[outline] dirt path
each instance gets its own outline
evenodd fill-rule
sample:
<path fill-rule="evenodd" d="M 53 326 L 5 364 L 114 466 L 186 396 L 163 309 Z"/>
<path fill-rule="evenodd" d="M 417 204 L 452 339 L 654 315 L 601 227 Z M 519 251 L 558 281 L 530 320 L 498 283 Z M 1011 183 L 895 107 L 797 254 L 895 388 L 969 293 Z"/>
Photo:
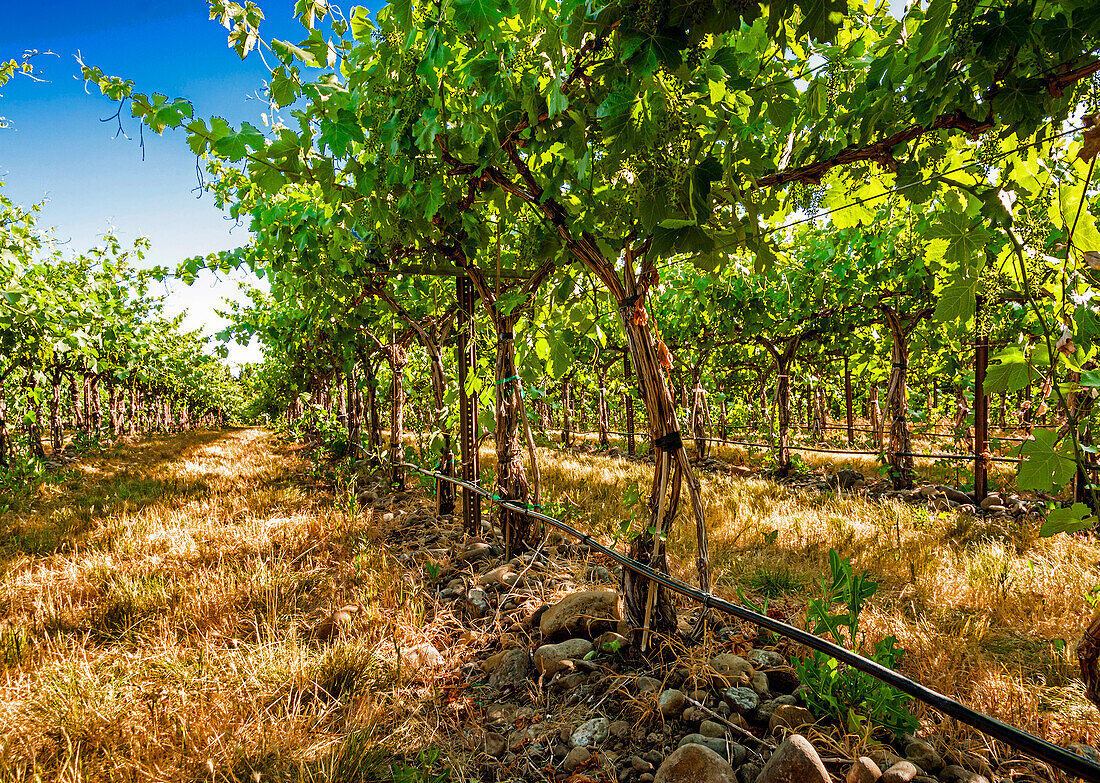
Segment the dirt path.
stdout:
<path fill-rule="evenodd" d="M 154 438 L 83 463 L 61 480 L 17 501 L 0 519 L 0 780 L 243 780 L 265 779 L 349 780 L 385 765 L 379 739 L 394 733 L 395 719 L 387 707 L 394 673 L 370 659 L 383 633 L 400 627 L 410 607 L 399 607 L 401 574 L 385 562 L 371 512 L 337 511 L 331 494 L 312 488 L 306 462 L 263 430 L 245 429 Z M 310 632 L 333 608 L 352 604 L 362 607 L 356 622 L 363 632 L 339 644 L 320 644 Z"/>

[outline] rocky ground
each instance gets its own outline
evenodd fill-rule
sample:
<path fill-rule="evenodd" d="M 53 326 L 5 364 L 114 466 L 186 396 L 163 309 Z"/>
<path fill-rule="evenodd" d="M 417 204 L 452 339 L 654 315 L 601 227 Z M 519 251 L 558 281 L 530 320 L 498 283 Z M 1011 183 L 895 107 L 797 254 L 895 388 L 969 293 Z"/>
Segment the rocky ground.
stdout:
<path fill-rule="evenodd" d="M 905 735 L 883 743 L 853 741 L 827 716 L 813 714 L 806 704 L 788 642 L 739 622 L 713 625 L 703 643 L 690 643 L 685 635 L 659 641 L 649 655 L 642 655 L 621 618 L 617 569 L 592 557 L 588 549 L 551 532 L 538 550 L 502 563 L 502 550 L 487 522 L 481 538 L 464 537 L 458 520 L 436 516 L 418 493 L 385 494 L 378 483 L 359 495 L 363 505 L 378 507 L 390 544 L 410 570 L 424 576 L 426 621 L 450 630 L 431 645 L 408 652 L 406 664 L 425 668 L 424 678 L 450 683 L 472 699 L 466 718 L 454 725 L 456 743 L 465 749 L 469 771 L 486 780 L 565 780 L 571 783 L 775 783 L 788 782 L 979 783 L 1019 778 L 1020 766 L 992 767 L 987 757 L 970 749 L 948 747 L 939 739 Z M 809 489 L 879 492 L 852 470 L 827 478 L 799 478 Z M 963 505 L 961 492 L 929 485 L 904 496 L 914 502 Z M 1013 499 L 1011 505 L 994 503 L 974 513 L 1017 514 L 1023 504 Z M 334 636 L 352 616 L 333 614 L 325 631 Z M 693 609 L 681 608 L 681 630 L 691 627 Z M 1073 749 L 1100 762 L 1096 749 L 1077 745 Z M 1024 764 L 1033 779 L 1043 779 L 1042 766 Z"/>

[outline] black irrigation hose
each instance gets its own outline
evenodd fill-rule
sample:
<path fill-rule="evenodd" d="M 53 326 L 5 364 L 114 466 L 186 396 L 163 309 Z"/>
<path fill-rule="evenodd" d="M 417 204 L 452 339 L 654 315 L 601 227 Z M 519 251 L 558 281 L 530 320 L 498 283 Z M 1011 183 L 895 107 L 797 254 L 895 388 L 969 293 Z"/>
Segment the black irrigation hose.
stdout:
<path fill-rule="evenodd" d="M 460 486 L 492 500 L 500 506 L 549 524 L 599 551 L 639 574 L 653 580 L 671 590 L 702 604 L 704 608 L 722 611 L 796 641 L 804 646 L 817 650 L 870 675 L 953 718 L 1020 751 L 1039 759 L 1065 772 L 1096 783 L 1100 783 L 1100 767 L 1075 753 L 969 708 L 959 702 L 852 651 L 803 630 L 690 586 L 603 545 L 588 535 L 555 518 L 507 501 L 494 500 L 492 494 L 470 483 L 408 463 L 402 463 L 403 467 L 410 468 L 422 474 Z"/>

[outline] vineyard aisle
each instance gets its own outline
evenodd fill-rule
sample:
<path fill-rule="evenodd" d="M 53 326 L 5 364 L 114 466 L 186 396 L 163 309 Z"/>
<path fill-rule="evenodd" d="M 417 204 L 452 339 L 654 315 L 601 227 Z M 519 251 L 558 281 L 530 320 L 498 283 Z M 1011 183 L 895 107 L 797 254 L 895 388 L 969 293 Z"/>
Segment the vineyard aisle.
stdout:
<path fill-rule="evenodd" d="M 549 629 L 543 608 L 572 592 L 615 589 L 615 569 L 560 541 L 543 542 L 547 561 L 518 558 L 505 567 L 496 548 L 463 539 L 459 520 L 437 519 L 420 487 L 390 496 L 373 477 L 327 461 L 316 463 L 266 430 L 252 428 L 152 437 L 88 459 L 0 515 L 4 676 L 0 683 L 0 781 L 43 780 L 419 780 L 448 771 L 454 780 L 480 777 L 488 767 L 512 765 L 519 776 L 538 780 L 540 764 L 571 765 L 600 780 L 624 765 L 655 766 L 688 734 L 722 727 L 669 709 L 674 687 L 729 710 L 715 695 L 715 655 L 734 652 L 769 670 L 776 694 L 793 673 L 778 657 L 797 651 L 740 625 L 715 635 L 701 648 L 672 645 L 680 660 L 656 673 L 602 650 L 590 661 L 576 648 L 527 657 Z M 828 493 L 799 493 L 759 477 L 703 473 L 718 593 L 733 597 L 738 585 L 799 626 L 832 547 L 839 547 L 881 584 L 862 626 L 873 641 L 893 632 L 906 650 L 902 671 L 979 709 L 1056 742 L 1100 741 L 1096 711 L 1078 690 L 1071 651 L 1059 642 L 1081 626 L 1074 597 L 1097 581 L 1098 546 L 1086 539 L 1005 532 L 970 517 Z M 547 497 L 570 499 L 578 525 L 608 536 L 631 511 L 620 502 L 623 485 L 646 481 L 651 465 L 598 454 L 539 449 Z M 946 722 L 928 736 L 943 754 L 981 768 L 973 736 Z M 688 575 L 693 567 L 689 517 L 668 541 L 673 574 Z M 810 731 L 822 756 L 844 758 L 856 749 L 824 724 Z M 607 732 L 599 755 L 566 744 L 578 727 Z M 997 773 L 1037 769 L 1008 753 Z"/>
<path fill-rule="evenodd" d="M 394 686 L 394 671 L 371 657 L 381 642 L 418 626 L 415 602 L 402 602 L 402 580 L 377 547 L 371 514 L 349 515 L 333 510 L 332 495 L 319 491 L 306 474 L 306 463 L 262 429 L 234 429 L 155 437 L 82 463 L 57 484 L 45 484 L 34 498 L 20 498 L 0 519 L 2 653 L 6 660 L 0 687 L 0 780 L 132 780 L 211 779 L 252 780 L 253 770 L 269 775 L 300 773 L 314 780 L 352 780 L 378 764 L 376 737 L 414 723 L 395 723 L 394 704 L 414 704 Z M 321 617 L 354 601 L 361 607 L 356 636 L 338 641 L 311 639 Z"/>

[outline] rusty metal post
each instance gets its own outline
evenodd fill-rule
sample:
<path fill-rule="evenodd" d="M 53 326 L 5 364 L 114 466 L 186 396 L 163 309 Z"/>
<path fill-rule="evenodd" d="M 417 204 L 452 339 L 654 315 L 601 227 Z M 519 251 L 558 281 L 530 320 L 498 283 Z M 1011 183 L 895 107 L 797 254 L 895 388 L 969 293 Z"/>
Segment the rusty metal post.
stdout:
<path fill-rule="evenodd" d="M 461 478 L 468 483 L 477 484 L 480 478 L 479 459 L 477 445 L 477 394 L 466 394 L 467 380 L 471 372 L 476 372 L 475 311 L 477 297 L 472 283 L 467 276 L 458 276 L 456 280 L 458 302 L 464 321 L 458 332 L 458 371 L 460 410 L 459 432 L 461 460 Z M 462 490 L 463 500 L 463 525 L 465 532 L 471 535 L 479 535 L 481 531 L 481 496 L 465 486 Z"/>

